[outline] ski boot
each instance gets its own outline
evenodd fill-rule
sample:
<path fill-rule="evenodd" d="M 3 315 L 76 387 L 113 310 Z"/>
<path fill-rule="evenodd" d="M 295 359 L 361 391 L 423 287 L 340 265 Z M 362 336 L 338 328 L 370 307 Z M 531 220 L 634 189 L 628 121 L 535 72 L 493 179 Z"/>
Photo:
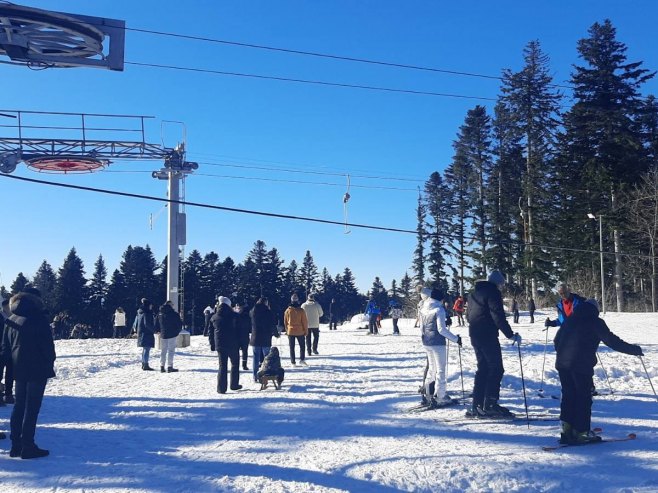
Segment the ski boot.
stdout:
<path fill-rule="evenodd" d="M 509 411 L 509 409 L 499 405 L 496 399 L 487 399 L 484 410 L 487 416 L 493 418 L 513 418 L 514 414 Z"/>
<path fill-rule="evenodd" d="M 571 444 L 575 441 L 574 431 L 570 423 L 563 421 L 561 423 L 561 432 L 559 442 L 561 444 Z"/>
<path fill-rule="evenodd" d="M 590 430 L 589 431 L 579 432 L 574 432 L 574 439 L 573 444 L 583 445 L 593 443 L 602 442 L 602 437 Z"/>

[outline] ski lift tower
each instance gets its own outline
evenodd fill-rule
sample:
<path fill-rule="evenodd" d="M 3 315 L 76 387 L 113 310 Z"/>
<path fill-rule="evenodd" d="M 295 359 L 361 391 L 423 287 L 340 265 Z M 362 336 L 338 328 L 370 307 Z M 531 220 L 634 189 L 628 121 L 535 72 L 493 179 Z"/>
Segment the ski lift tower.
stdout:
<path fill-rule="evenodd" d="M 0 173 L 12 173 L 21 162 L 34 171 L 50 173 L 88 173 L 104 169 L 114 160 L 164 160 L 165 167 L 153 173 L 154 178 L 167 179 L 169 184 L 168 278 L 167 287 L 167 298 L 172 301 L 175 311 L 179 310 L 179 246 L 185 245 L 185 215 L 180 212 L 180 185 L 185 176 L 198 168 L 198 164 L 185 161 L 185 145 L 181 144 L 173 149 L 148 143 L 145 138 L 145 120 L 153 117 L 137 115 L 117 115 L 62 113 L 11 110 L 0 110 L 0 118 L 9 118 L 12 123 L 0 125 L 3 131 L 9 129 L 7 137 L 0 135 Z M 57 68 L 88 67 L 124 71 L 125 21 L 50 11 L 16 5 L 0 0 L 0 63 L 26 66 L 30 68 Z M 35 130 L 48 133 L 48 138 L 35 134 Z M 58 132 L 65 132 L 62 136 L 54 139 L 51 135 Z M 56 119 L 55 123 L 43 123 L 44 119 Z M 39 120 L 35 124 L 24 121 L 35 118 Z M 2 61 L 1 57 L 8 57 L 10 61 Z M 107 138 L 114 131 L 113 138 Z"/>

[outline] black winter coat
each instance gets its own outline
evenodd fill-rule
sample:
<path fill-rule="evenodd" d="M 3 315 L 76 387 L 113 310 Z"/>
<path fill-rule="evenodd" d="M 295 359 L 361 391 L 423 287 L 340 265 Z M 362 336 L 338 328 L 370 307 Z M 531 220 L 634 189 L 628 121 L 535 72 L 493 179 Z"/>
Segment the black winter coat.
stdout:
<path fill-rule="evenodd" d="M 571 316 L 566 319 L 556 334 L 554 341 L 556 352 L 556 370 L 566 370 L 588 375 L 593 375 L 595 366 L 597 362 L 596 352 L 601 341 L 613 350 L 632 355 L 640 355 L 641 350 L 639 346 L 628 344 L 611 332 L 604 321 L 599 318 L 597 308 L 586 302 L 578 305 Z"/>
<path fill-rule="evenodd" d="M 227 305 L 222 303 L 219 309 L 211 318 L 211 323 L 213 330 L 209 333 L 211 348 L 214 351 L 233 351 L 239 349 L 239 341 L 238 330 L 236 322 L 237 316 L 235 312 Z"/>
<path fill-rule="evenodd" d="M 279 337 L 278 331 L 276 325 L 274 316 L 271 310 L 264 304 L 256 304 L 250 313 L 251 321 L 251 332 L 250 345 L 257 347 L 272 347 L 272 335 Z"/>
<path fill-rule="evenodd" d="M 14 380 L 19 381 L 41 381 L 55 377 L 54 364 L 56 356 L 52 333 L 41 298 L 33 294 L 21 292 L 11 298 L 10 303 L 11 316 L 6 320 L 2 343 L 3 360 L 13 362 Z"/>
<path fill-rule="evenodd" d="M 132 328 L 137 332 L 137 343 L 138 347 L 148 347 L 153 348 L 155 345 L 155 339 L 154 334 L 155 328 L 154 313 L 147 307 L 143 306 L 138 309 L 136 317 Z"/>
<path fill-rule="evenodd" d="M 494 283 L 483 280 L 476 282 L 474 291 L 468 296 L 468 303 L 467 318 L 469 325 L 469 335 L 472 341 L 483 343 L 489 342 L 498 339 L 498 329 L 508 338 L 512 338 L 514 334 L 508 322 L 506 321 L 501 292 Z"/>
<path fill-rule="evenodd" d="M 246 307 L 243 307 L 241 312 L 239 313 L 236 312 L 236 322 L 238 331 L 239 343 L 241 347 L 249 344 L 252 327 L 251 319 L 249 311 Z"/>
<path fill-rule="evenodd" d="M 170 339 L 178 336 L 182 329 L 182 322 L 179 315 L 175 311 L 172 306 L 168 304 L 165 304 L 160 307 L 159 312 L 155 320 L 155 326 L 154 331 L 161 334 L 161 339 Z"/>

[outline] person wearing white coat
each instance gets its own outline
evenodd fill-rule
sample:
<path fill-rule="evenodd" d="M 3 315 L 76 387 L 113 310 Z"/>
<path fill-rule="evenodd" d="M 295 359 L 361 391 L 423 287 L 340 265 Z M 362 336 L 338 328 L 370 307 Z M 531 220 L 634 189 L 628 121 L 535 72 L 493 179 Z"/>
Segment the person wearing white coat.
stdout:
<path fill-rule="evenodd" d="M 321 305 L 315 301 L 314 294 L 309 294 L 306 302 L 301 305 L 301 308 L 305 311 L 308 322 L 308 332 L 306 336 L 306 346 L 308 355 L 314 354 L 318 355 L 319 328 L 320 324 L 320 319 L 323 315 L 323 311 Z"/>
<path fill-rule="evenodd" d="M 438 289 L 421 288 L 420 294 L 423 301 L 419 311 L 422 342 L 427 354 L 429 365 L 429 371 L 425 383 L 425 394 L 429 400 L 430 407 L 441 407 L 452 403 L 452 399 L 447 392 L 446 370 L 447 362 L 446 339 L 456 343 L 461 346 L 461 338 L 450 331 L 446 325 L 446 313 L 442 303 L 443 295 Z M 435 382 L 433 395 L 430 390 L 432 381 Z"/>

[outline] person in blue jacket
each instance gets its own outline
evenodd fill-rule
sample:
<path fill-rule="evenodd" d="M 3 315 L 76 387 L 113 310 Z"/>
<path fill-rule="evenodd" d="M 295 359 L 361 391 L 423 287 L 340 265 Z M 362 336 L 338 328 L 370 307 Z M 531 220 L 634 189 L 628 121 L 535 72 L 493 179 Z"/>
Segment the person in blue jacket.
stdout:
<path fill-rule="evenodd" d="M 369 300 L 366 306 L 365 313 L 369 320 L 369 334 L 378 334 L 377 321 L 377 316 L 381 313 L 381 309 L 378 306 L 374 299 L 374 295 L 370 295 Z"/>

